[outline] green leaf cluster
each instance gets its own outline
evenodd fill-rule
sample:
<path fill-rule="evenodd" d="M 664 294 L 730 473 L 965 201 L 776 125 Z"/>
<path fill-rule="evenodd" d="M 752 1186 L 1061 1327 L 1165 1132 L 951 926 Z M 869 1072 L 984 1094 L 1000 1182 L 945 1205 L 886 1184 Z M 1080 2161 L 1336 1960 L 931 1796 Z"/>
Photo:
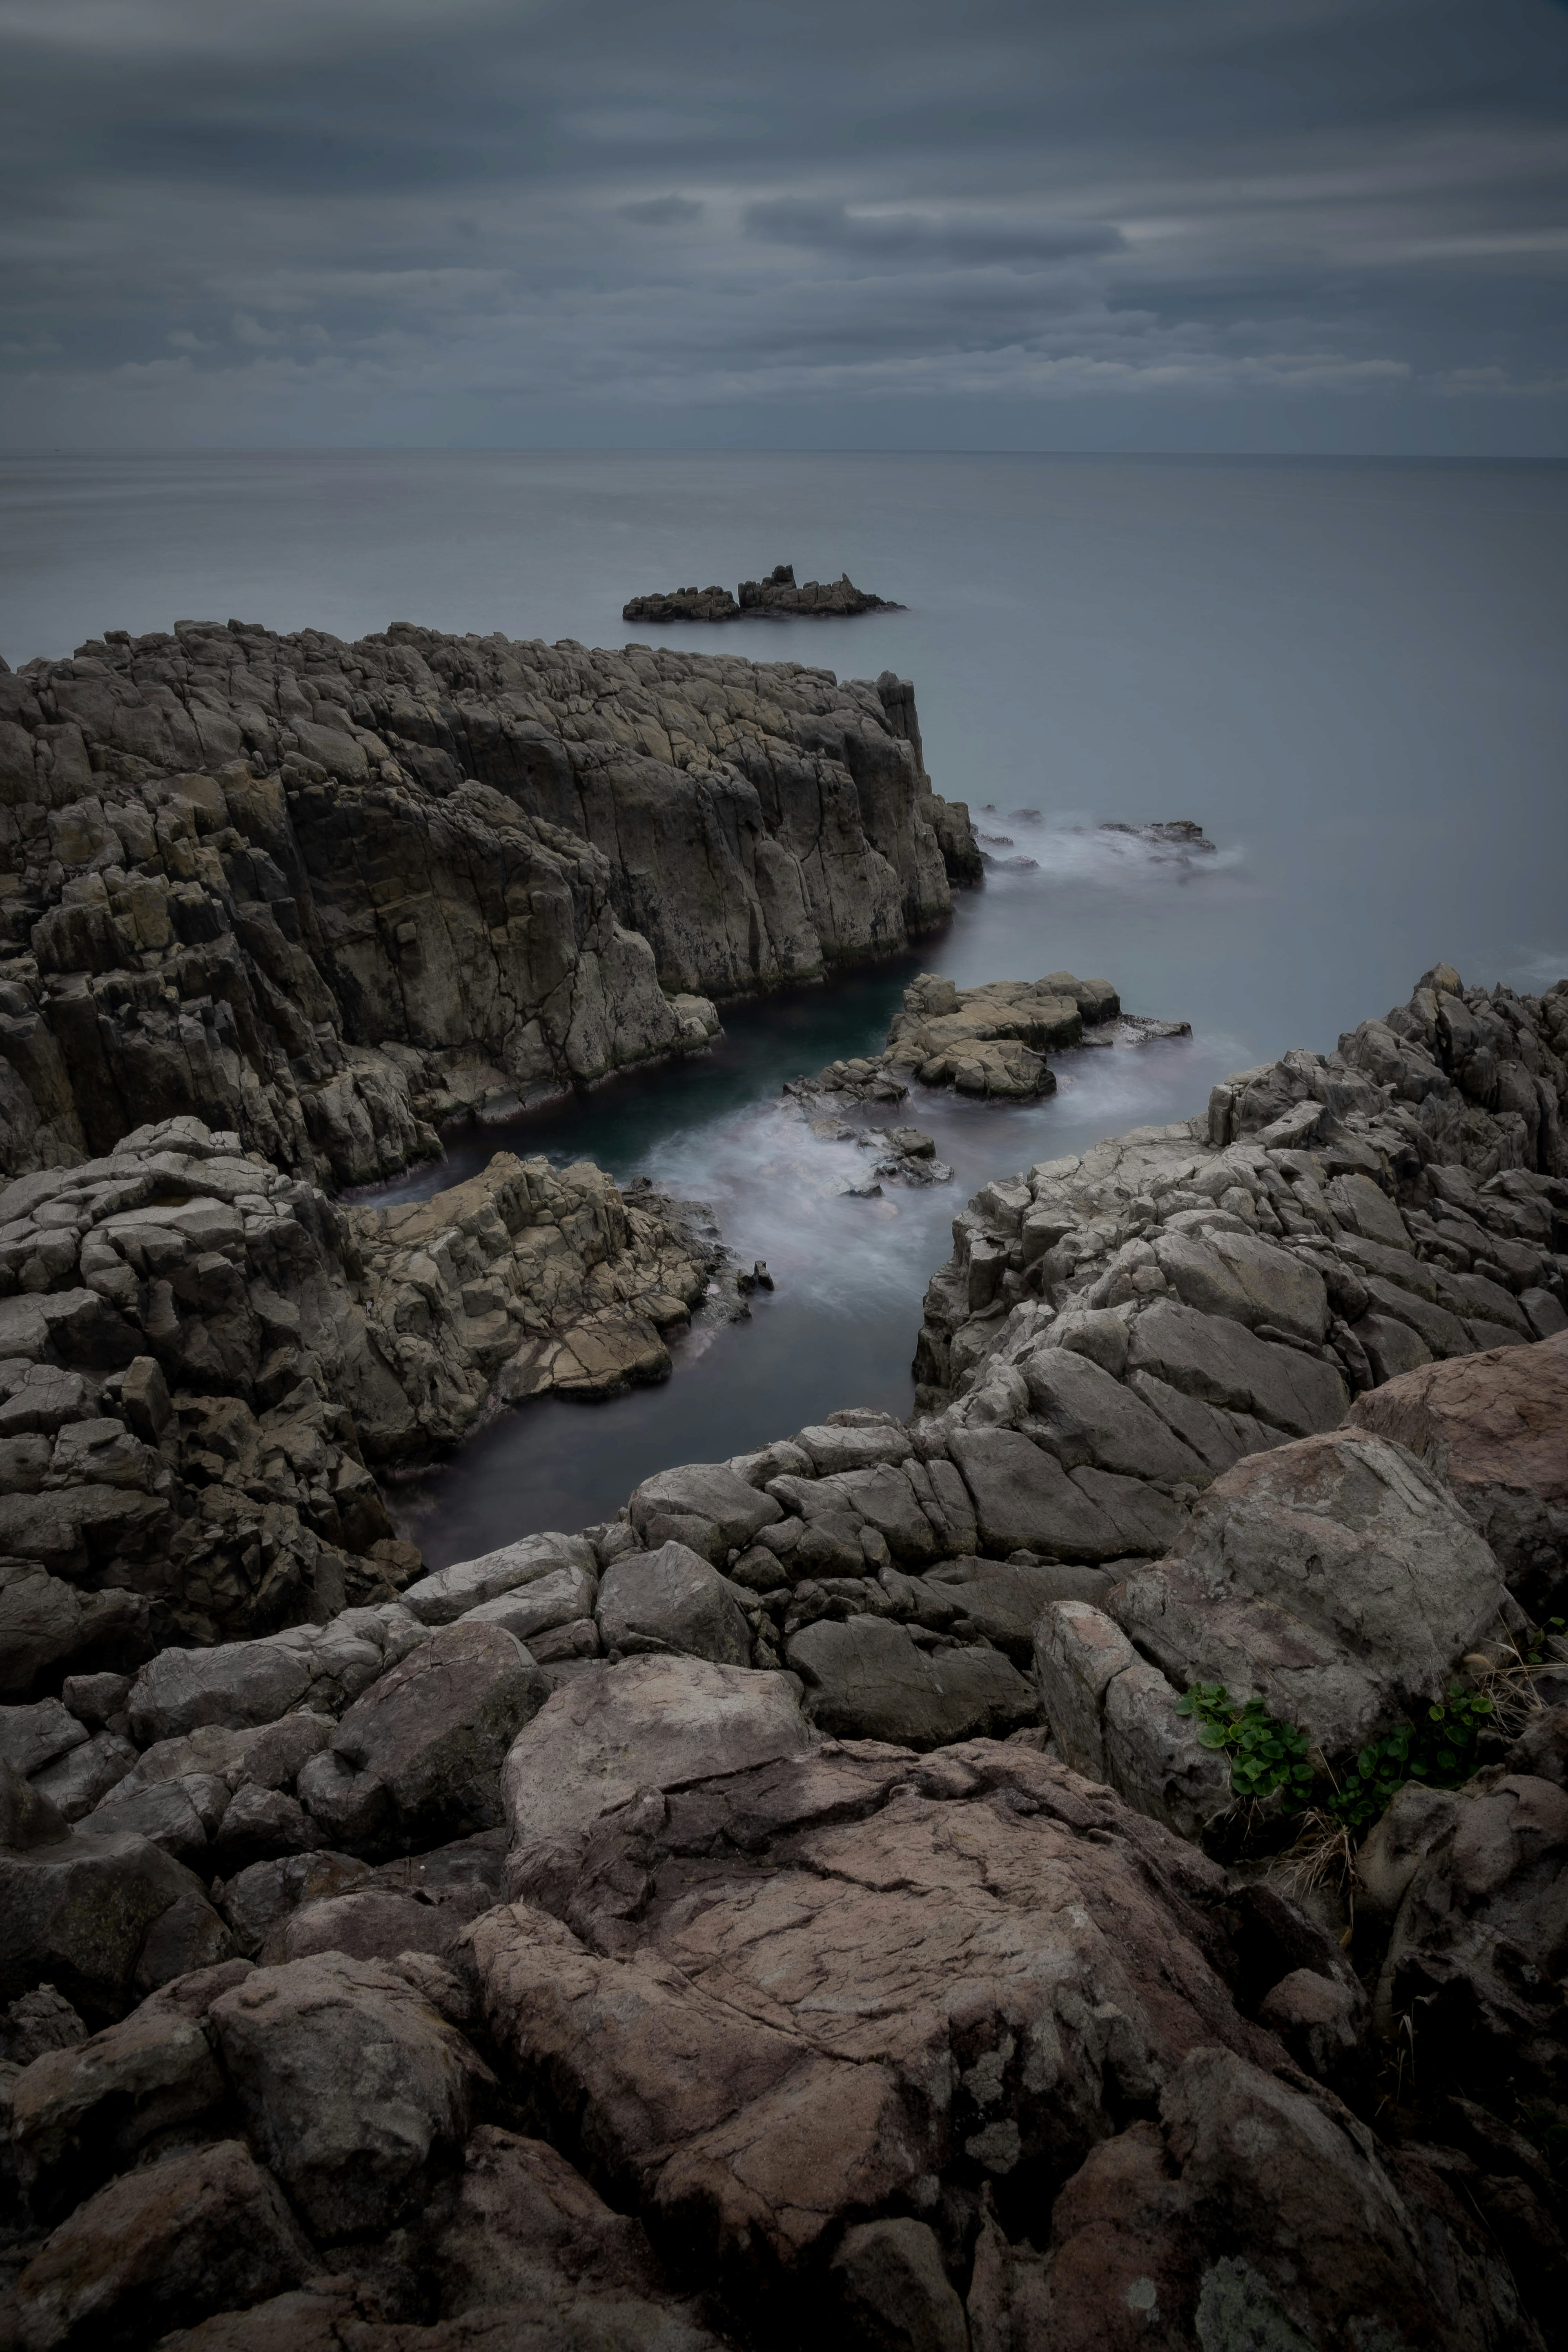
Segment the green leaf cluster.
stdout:
<path fill-rule="evenodd" d="M 1478 1735 L 1493 1712 L 1493 1701 L 1457 1682 L 1416 1720 L 1405 1723 L 1363 1747 L 1350 1767 L 1342 1784 L 1319 1799 L 1321 1809 L 1354 1833 L 1363 1831 L 1378 1819 L 1403 1786 L 1413 1778 L 1439 1788 L 1458 1787 L 1473 1775 Z M 1176 1713 L 1195 1719 L 1199 1744 L 1230 1756 L 1232 1792 L 1244 1801 L 1259 1801 L 1279 1792 L 1287 1813 L 1302 1811 L 1312 1800 L 1315 1774 L 1304 1732 L 1273 1717 L 1258 1698 L 1235 1703 L 1223 1684 L 1194 1684 L 1177 1705 Z"/>
<path fill-rule="evenodd" d="M 1431 1705 L 1421 1717 L 1399 1727 L 1366 1746 L 1356 1756 L 1341 1788 L 1327 1800 L 1324 1809 L 1352 1831 L 1364 1830 L 1379 1818 L 1400 1790 L 1412 1778 L 1441 1789 L 1459 1786 L 1474 1773 L 1476 1746 L 1479 1732 L 1494 1711 L 1492 1699 L 1452 1681 L 1443 1699 Z"/>
<path fill-rule="evenodd" d="M 1243 1800 L 1260 1801 L 1282 1790 L 1288 1811 L 1302 1808 L 1314 1778 L 1307 1738 L 1300 1729 L 1273 1717 L 1257 1697 L 1239 1705 L 1230 1700 L 1226 1685 L 1194 1684 L 1178 1703 L 1176 1713 L 1196 1718 L 1199 1745 L 1230 1754 L 1232 1791 Z"/>

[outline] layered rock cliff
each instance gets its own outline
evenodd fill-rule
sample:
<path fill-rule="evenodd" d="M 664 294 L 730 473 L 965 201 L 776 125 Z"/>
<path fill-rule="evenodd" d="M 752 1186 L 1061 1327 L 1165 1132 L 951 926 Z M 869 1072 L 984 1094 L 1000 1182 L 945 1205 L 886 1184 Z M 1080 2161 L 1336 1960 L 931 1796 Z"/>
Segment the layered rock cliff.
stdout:
<path fill-rule="evenodd" d="M 439 1121 L 465 1109 L 539 1100 L 626 1067 L 702 1048 L 715 1023 L 710 1003 L 891 954 L 947 918 L 950 877 L 977 874 L 966 812 L 931 794 L 908 682 L 847 683 L 798 664 L 447 636 L 402 624 L 351 646 L 312 631 L 281 638 L 256 625 L 181 623 L 172 635 L 110 637 L 0 677 L 0 912 L 11 952 L 0 964 L 0 1168 L 13 1174 L 102 1154 L 147 1121 L 192 1114 L 300 1176 L 342 1183 L 375 1179 L 435 1149 Z"/>

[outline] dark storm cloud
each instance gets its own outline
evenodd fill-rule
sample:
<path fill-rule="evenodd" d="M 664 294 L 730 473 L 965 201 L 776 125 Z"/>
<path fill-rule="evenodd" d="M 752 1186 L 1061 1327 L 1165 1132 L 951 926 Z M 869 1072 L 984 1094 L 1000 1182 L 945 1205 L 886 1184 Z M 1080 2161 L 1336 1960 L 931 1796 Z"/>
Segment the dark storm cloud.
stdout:
<path fill-rule="evenodd" d="M 10 441 L 589 438 L 597 415 L 618 439 L 763 435 L 781 410 L 825 440 L 979 439 L 1003 428 L 1037 440 L 1199 432 L 1255 446 L 1289 404 L 1292 434 L 1418 446 L 1459 432 L 1489 446 L 1556 446 L 1568 408 L 1568 11 L 1552 0 L 0 0 L 1 427 Z"/>

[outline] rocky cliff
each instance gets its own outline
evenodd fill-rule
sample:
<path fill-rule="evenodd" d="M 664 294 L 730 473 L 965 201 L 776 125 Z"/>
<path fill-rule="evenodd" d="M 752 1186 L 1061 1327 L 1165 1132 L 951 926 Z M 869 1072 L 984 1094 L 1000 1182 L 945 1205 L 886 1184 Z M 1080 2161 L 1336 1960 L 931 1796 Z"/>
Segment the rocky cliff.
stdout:
<path fill-rule="evenodd" d="M 283 638 L 254 625 L 185 623 L 169 635 L 110 637 L 0 677 L 0 916 L 10 953 L 0 964 L 0 1168 L 14 1174 L 103 1154 L 149 1120 L 193 1115 L 300 1176 L 339 1184 L 375 1179 L 435 1149 L 439 1122 L 467 1109 L 537 1101 L 623 1068 L 702 1048 L 716 1022 L 710 1003 L 892 954 L 947 918 L 950 877 L 978 874 L 966 812 L 931 794 L 908 682 L 847 683 L 796 664 L 445 636 L 402 624 L 351 646 L 311 631 Z"/>

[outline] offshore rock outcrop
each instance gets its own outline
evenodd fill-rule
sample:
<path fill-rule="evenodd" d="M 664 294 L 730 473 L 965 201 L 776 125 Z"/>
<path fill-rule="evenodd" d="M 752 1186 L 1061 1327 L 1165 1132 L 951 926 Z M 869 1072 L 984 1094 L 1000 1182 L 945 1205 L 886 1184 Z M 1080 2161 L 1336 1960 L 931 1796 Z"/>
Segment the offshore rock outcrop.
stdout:
<path fill-rule="evenodd" d="M 89 641 L 72 658 L 0 672 L 0 919 L 11 952 L 0 963 L 0 1167 L 13 1175 L 102 1155 L 149 1119 L 193 1115 L 307 1180 L 353 1183 L 376 1179 L 434 1150 L 443 1120 L 543 1099 L 627 1067 L 703 1048 L 717 1021 L 711 1003 L 895 953 L 949 915 L 950 877 L 975 878 L 967 813 L 931 794 L 908 682 L 845 683 L 798 664 L 447 636 L 402 624 L 352 645 L 310 631 L 282 638 L 251 625 L 180 623 L 173 635 Z"/>
<path fill-rule="evenodd" d="M 672 592 L 635 597 L 623 607 L 622 619 L 665 624 L 682 621 L 727 622 L 750 616 L 847 617 L 872 611 L 898 611 L 905 608 L 855 588 L 846 572 L 837 582 L 796 583 L 792 565 L 777 565 L 763 580 L 741 582 L 737 597 L 722 587 L 686 587 Z"/>

